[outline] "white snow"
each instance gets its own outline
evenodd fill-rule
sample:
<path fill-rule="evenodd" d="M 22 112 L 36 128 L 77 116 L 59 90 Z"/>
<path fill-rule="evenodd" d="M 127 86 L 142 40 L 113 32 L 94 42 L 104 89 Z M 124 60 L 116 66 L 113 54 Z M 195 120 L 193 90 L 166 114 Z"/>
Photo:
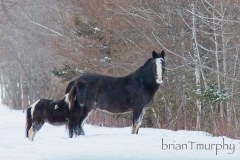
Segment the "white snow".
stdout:
<path fill-rule="evenodd" d="M 121 160 L 178 160 L 182 159 L 187 160 L 239 160 L 240 154 L 240 141 L 231 139 L 226 137 L 213 137 L 209 134 L 204 132 L 190 131 L 173 131 L 161 129 L 141 128 L 138 135 L 131 135 L 131 127 L 121 128 L 110 128 L 85 125 L 85 131 L 86 135 L 70 139 L 66 131 L 64 126 L 58 127 L 45 124 L 36 136 L 34 141 L 30 142 L 25 136 L 25 114 L 20 111 L 13 111 L 1 105 L 0 108 L 0 159 L 3 160 L 65 160 Z M 208 146 L 210 144 L 213 148 L 209 150 L 200 147 Z M 165 147 L 168 145 L 170 149 Z M 223 146 L 223 139 L 224 141 L 224 149 Z M 197 150 L 197 144 L 199 144 Z"/>

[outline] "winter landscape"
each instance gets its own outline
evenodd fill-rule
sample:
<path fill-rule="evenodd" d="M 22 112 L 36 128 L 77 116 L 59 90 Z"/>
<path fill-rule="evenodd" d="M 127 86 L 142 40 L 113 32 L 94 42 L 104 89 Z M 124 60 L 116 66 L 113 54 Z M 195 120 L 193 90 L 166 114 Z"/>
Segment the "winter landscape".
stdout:
<path fill-rule="evenodd" d="M 0 5 L 0 139 L 0 160 L 79 160 L 107 159 L 131 160 L 135 159 L 152 160 L 206 160 L 238 160 L 240 156 L 240 30 L 240 0 L 234 0 L 97 0 L 43 0 L 39 1 L 27 0 L 1 0 Z M 25 136 L 25 125 L 27 108 L 36 101 L 43 98 L 54 100 L 61 100 L 65 106 L 63 121 L 72 122 L 84 122 L 84 118 L 92 108 L 97 106 L 103 110 L 93 110 L 85 126 L 85 136 L 78 136 L 70 139 L 64 126 L 57 127 L 45 124 L 31 143 Z M 62 99 L 66 97 L 66 88 L 78 97 L 70 96 L 74 101 L 79 98 L 83 98 L 84 111 L 83 116 L 74 112 L 76 117 L 68 116 L 73 105 Z M 91 73 L 97 73 L 105 76 L 82 78 L 82 84 L 77 81 L 79 77 Z M 104 112 L 106 110 L 118 113 L 125 113 L 114 115 Z M 130 134 L 134 126 L 133 133 L 137 133 L 140 125 L 139 135 Z M 107 76 L 114 77 L 109 81 L 104 81 Z M 124 80 L 115 82 L 115 77 L 119 77 Z M 127 113 L 132 110 L 136 115 Z M 72 89 L 66 86 L 73 84 Z M 100 80 L 97 87 L 93 86 Z"/>
<path fill-rule="evenodd" d="M 20 111 L 15 111 L 9 110 L 6 106 L 0 105 L 0 134 L 1 138 L 0 149 L 0 159 L 17 160 L 31 159 L 32 160 L 77 160 L 81 159 L 86 160 L 94 160 L 99 159 L 110 160 L 114 159 L 125 160 L 137 159 L 138 160 L 177 160 L 181 159 L 190 160 L 238 160 L 240 156 L 240 141 L 224 137 L 213 137 L 209 134 L 205 132 L 191 131 L 174 131 L 161 129 L 141 128 L 139 135 L 134 135 L 130 134 L 131 127 L 121 128 L 110 128 L 85 125 L 86 135 L 70 139 L 67 134 L 64 126 L 60 127 L 51 126 L 46 123 L 36 136 L 34 141 L 30 142 L 25 136 L 25 114 Z"/>

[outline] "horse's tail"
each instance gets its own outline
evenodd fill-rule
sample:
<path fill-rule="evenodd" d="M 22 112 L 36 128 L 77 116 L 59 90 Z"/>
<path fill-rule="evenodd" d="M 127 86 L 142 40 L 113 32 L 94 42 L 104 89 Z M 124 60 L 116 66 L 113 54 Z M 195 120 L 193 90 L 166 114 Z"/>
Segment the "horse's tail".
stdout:
<path fill-rule="evenodd" d="M 27 109 L 26 116 L 26 136 L 28 139 L 28 132 L 32 125 L 32 121 L 31 110 L 32 107 L 30 107 Z"/>
<path fill-rule="evenodd" d="M 84 80 L 80 80 L 76 82 L 76 98 L 78 102 L 79 105 L 80 103 L 80 107 L 83 107 L 85 103 L 86 98 L 87 86 L 88 86 L 87 82 L 83 81 Z"/>
<path fill-rule="evenodd" d="M 67 99 L 65 99 L 69 106 L 69 110 L 72 110 L 75 106 L 76 104 L 76 106 L 83 107 L 85 103 L 86 95 L 87 86 L 87 82 L 86 82 L 82 80 L 77 80 L 75 81 L 71 81 L 68 85 L 65 92 L 66 96 L 64 97 Z M 75 99 L 77 102 L 78 103 L 74 103 Z"/>
<path fill-rule="evenodd" d="M 76 88 L 77 87 L 73 86 L 72 87 L 69 92 L 69 93 L 66 94 L 67 98 L 66 96 L 67 99 L 67 103 L 69 108 L 69 110 L 73 110 L 75 105 L 74 104 L 76 103 L 74 103 L 76 95 Z"/>
<path fill-rule="evenodd" d="M 71 81 L 67 86 L 66 91 L 65 89 L 65 94 L 69 93 L 72 88 L 74 85 L 75 81 Z"/>

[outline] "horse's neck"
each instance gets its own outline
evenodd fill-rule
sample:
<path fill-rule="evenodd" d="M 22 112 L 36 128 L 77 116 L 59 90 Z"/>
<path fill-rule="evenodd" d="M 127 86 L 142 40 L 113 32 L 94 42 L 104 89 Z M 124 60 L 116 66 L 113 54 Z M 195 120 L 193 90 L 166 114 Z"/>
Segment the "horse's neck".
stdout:
<path fill-rule="evenodd" d="M 159 84 L 157 84 L 155 78 L 153 74 L 150 66 L 143 66 L 141 67 L 131 74 L 130 75 L 134 77 L 134 79 L 138 80 L 143 85 L 148 89 L 152 90 L 155 93 L 159 86 Z"/>

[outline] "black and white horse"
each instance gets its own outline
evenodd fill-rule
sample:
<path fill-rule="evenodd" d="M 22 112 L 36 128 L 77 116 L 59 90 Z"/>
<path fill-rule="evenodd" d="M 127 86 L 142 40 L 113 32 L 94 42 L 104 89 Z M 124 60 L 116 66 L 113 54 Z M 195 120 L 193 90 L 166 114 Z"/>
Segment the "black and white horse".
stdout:
<path fill-rule="evenodd" d="M 77 81 L 81 80 L 86 82 L 86 85 L 77 91 L 77 96 L 85 97 L 83 110 L 83 114 L 79 121 L 80 133 L 82 135 L 84 135 L 83 125 L 90 112 L 95 108 L 113 113 L 122 113 L 132 111 L 133 113 L 133 119 L 132 134 L 137 134 L 146 110 L 151 104 L 154 96 L 159 86 L 163 81 L 164 67 L 165 59 L 164 61 L 165 52 L 157 53 L 154 50 L 152 53 L 152 57 L 142 66 L 134 72 L 127 75 L 123 77 L 114 77 L 102 75 L 92 74 L 86 74 L 69 83 L 66 89 L 66 93 L 68 93 L 73 84 Z"/>
<path fill-rule="evenodd" d="M 63 99 L 55 101 L 56 100 L 42 99 L 41 99 L 32 104 L 27 110 L 26 121 L 26 137 L 31 141 L 33 141 L 34 137 L 44 124 L 46 122 L 50 124 L 58 126 L 61 125 L 66 125 L 68 130 L 69 130 L 69 137 L 72 139 L 74 132 L 76 136 L 81 134 L 78 128 L 79 124 L 80 117 L 81 117 L 83 112 L 83 108 L 79 106 L 84 102 L 80 102 L 78 101 L 82 99 L 77 99 L 76 96 L 76 91 L 77 91 L 79 87 L 81 90 L 83 83 L 71 87 L 70 93 L 67 93 Z"/>

